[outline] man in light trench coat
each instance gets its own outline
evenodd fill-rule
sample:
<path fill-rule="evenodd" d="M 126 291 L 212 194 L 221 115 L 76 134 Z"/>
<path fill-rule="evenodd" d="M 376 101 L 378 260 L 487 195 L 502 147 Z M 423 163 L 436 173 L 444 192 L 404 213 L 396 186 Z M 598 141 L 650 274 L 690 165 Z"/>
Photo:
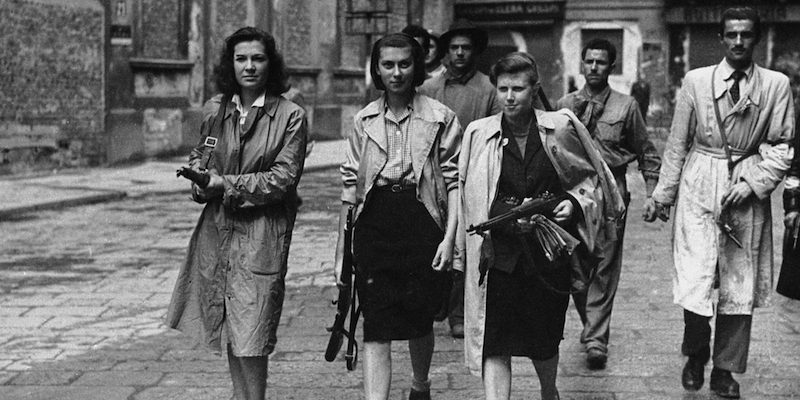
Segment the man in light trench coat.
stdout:
<path fill-rule="evenodd" d="M 788 79 L 785 75 L 765 69 L 753 63 L 753 49 L 761 38 L 760 17 L 751 8 L 735 8 L 724 11 L 720 24 L 720 42 L 727 52 L 721 63 L 688 72 L 679 93 L 670 134 L 664 153 L 658 184 L 652 195 L 658 212 L 674 204 L 673 251 L 675 270 L 673 277 L 674 302 L 684 308 L 684 332 L 682 353 L 689 357 L 682 374 L 682 384 L 686 390 L 694 391 L 703 387 L 704 367 L 710 357 L 711 318 L 714 313 L 713 291 L 718 284 L 713 362 L 709 385 L 712 392 L 725 398 L 739 398 L 739 386 L 730 373 L 745 373 L 749 347 L 753 308 L 764 306 L 772 289 L 773 268 L 770 195 L 784 177 L 792 159 L 793 151 L 790 145 L 794 130 L 793 102 Z"/>

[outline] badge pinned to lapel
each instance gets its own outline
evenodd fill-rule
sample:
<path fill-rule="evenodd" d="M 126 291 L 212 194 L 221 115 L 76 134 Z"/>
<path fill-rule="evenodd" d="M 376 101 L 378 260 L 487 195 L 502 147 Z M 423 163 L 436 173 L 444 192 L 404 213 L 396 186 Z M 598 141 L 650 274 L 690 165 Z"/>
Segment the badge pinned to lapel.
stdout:
<path fill-rule="evenodd" d="M 506 137 L 504 137 L 501 142 L 501 147 L 504 147 L 508 145 L 509 141 L 510 140 Z"/>

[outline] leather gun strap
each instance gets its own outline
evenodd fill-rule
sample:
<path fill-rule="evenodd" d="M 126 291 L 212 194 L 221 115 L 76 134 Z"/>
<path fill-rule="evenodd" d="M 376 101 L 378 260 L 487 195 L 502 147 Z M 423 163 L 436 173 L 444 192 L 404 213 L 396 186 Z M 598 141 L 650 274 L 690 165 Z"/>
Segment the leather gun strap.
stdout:
<path fill-rule="evenodd" d="M 733 161 L 730 147 L 725 130 L 715 95 L 715 77 L 718 66 L 715 67 L 712 73 L 711 82 L 711 100 L 714 106 L 716 120 L 728 163 L 729 180 L 732 176 L 733 169 L 735 165 Z"/>
<path fill-rule="evenodd" d="M 224 95 L 220 107 L 216 115 L 212 121 L 208 134 L 204 140 L 203 147 L 203 153 L 201 159 L 201 164 L 204 169 L 208 169 L 213 153 L 215 146 L 211 146 L 206 144 L 209 137 L 215 139 L 215 145 L 218 138 L 222 136 L 223 124 L 224 116 L 227 108 L 231 100 L 230 96 Z"/>

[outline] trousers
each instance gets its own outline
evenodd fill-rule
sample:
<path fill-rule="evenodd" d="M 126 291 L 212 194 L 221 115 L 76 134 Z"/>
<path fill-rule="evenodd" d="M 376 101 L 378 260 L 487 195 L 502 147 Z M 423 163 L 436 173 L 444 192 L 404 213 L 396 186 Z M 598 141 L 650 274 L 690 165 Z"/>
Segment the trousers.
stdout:
<path fill-rule="evenodd" d="M 573 294 L 573 300 L 584 327 L 580 339 L 587 350 L 593 348 L 600 350 L 607 353 L 610 333 L 611 316 L 622 268 L 622 261 L 623 243 L 627 213 L 618 221 L 617 230 L 617 240 L 608 242 L 602 250 L 603 256 L 596 269 L 595 276 L 586 292 Z M 630 201 L 630 194 L 627 190 L 627 183 L 625 175 L 625 169 L 613 172 L 619 189 L 624 199 L 626 208 Z"/>
<path fill-rule="evenodd" d="M 746 369 L 751 335 L 752 315 L 716 315 L 713 360 L 714 367 L 736 373 L 744 373 Z M 682 346 L 682 354 L 697 359 L 702 362 L 707 362 L 711 355 L 710 343 L 711 339 L 711 328 L 710 323 L 711 317 L 702 316 L 684 309 L 684 334 Z"/>

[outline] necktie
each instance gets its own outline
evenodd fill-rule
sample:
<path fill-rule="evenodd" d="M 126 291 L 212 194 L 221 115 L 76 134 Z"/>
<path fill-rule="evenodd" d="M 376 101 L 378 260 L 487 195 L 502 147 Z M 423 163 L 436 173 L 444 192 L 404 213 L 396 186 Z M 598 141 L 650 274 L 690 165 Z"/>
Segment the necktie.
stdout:
<path fill-rule="evenodd" d="M 745 76 L 745 73 L 739 70 L 735 70 L 732 74 L 733 79 L 733 83 L 731 87 L 730 91 L 734 104 L 738 103 L 740 97 L 740 93 L 739 80 Z"/>

